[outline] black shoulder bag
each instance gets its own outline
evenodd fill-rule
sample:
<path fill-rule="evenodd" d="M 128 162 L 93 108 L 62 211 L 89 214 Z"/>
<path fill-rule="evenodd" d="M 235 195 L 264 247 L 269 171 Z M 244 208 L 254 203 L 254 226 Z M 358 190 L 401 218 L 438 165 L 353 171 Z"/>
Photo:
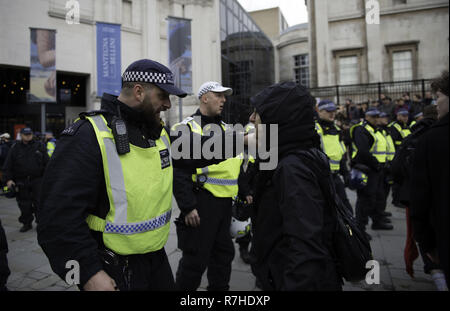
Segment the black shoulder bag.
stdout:
<path fill-rule="evenodd" d="M 336 217 L 336 227 L 334 231 L 333 240 L 334 253 L 338 264 L 338 271 L 343 278 L 347 281 L 356 282 L 364 280 L 369 269 L 366 268 L 366 263 L 373 258 L 371 247 L 369 242 L 364 232 L 360 229 L 356 220 L 350 213 L 337 194 L 331 174 L 329 172 L 327 176 L 319 176 L 319 183 L 326 200 Z M 321 155 L 318 156 L 323 159 Z"/>

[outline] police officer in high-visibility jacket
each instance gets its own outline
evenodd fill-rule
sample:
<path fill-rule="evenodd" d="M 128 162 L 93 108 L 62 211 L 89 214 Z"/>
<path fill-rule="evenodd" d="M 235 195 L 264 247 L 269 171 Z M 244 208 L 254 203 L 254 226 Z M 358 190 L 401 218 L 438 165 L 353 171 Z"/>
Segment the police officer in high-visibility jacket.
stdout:
<path fill-rule="evenodd" d="M 322 151 L 328 155 L 330 167 L 335 185 L 336 191 L 340 198 L 348 209 L 351 214 L 353 214 L 353 210 L 345 191 L 345 186 L 339 174 L 343 176 L 347 182 L 349 178 L 349 173 L 345 161 L 346 148 L 340 136 L 340 128 L 334 124 L 337 107 L 331 100 L 323 100 L 318 103 L 317 109 L 318 115 L 318 119 L 315 124 L 315 128 L 320 137 Z"/>
<path fill-rule="evenodd" d="M 45 135 L 45 139 L 47 151 L 48 156 L 51 157 L 56 147 L 56 143 L 57 141 L 54 137 L 52 132 L 46 132 Z"/>
<path fill-rule="evenodd" d="M 238 180 L 243 160 L 243 156 L 225 159 L 220 159 L 217 163 L 204 166 L 195 160 L 186 160 L 182 168 L 174 170 L 174 194 L 181 212 L 180 217 L 176 220 L 178 241 L 178 247 L 183 251 L 176 274 L 176 285 L 178 290 L 195 290 L 199 287 L 203 273 L 208 267 L 208 290 L 228 290 L 231 273 L 231 266 L 234 255 L 234 246 L 230 233 L 232 198 L 238 194 Z M 227 132 L 227 125 L 221 120 L 221 114 L 225 104 L 227 96 L 232 94 L 232 89 L 221 85 L 217 82 L 205 82 L 198 91 L 200 106 L 196 113 L 171 128 L 171 134 L 183 128 L 189 130 L 191 149 L 202 148 L 195 145 L 195 139 L 202 143 L 204 138 L 223 140 Z M 212 135 L 207 133 L 207 128 L 218 128 L 220 132 Z M 223 150 L 230 146 L 222 146 Z"/>
<path fill-rule="evenodd" d="M 410 127 L 408 125 L 409 114 L 408 110 L 404 109 L 399 109 L 397 113 L 397 120 L 390 123 L 388 127 L 390 131 L 391 136 L 394 142 L 396 149 L 398 149 L 402 143 L 403 139 L 410 135 L 411 133 Z M 398 196 L 399 189 L 399 185 L 395 183 L 392 186 L 392 199 L 393 197 L 392 204 L 398 207 L 404 207 L 399 201 L 399 194 Z"/>
<path fill-rule="evenodd" d="M 53 271 L 65 280 L 70 268 L 79 265 L 79 274 L 73 277 L 80 283 L 78 288 L 86 290 L 173 290 L 175 283 L 164 247 L 168 239 L 172 206 L 172 194 L 173 174 L 170 153 L 170 138 L 160 119 L 160 112 L 171 108 L 169 93 L 183 98 L 187 93 L 174 86 L 173 73 L 163 65 L 147 58 L 130 64 L 122 76 L 122 88 L 119 97 L 104 93 L 101 104 L 101 110 L 81 114 L 80 119 L 62 132 L 58 144 L 45 173 L 44 184 L 38 216 L 38 242 L 49 259 Z"/>
<path fill-rule="evenodd" d="M 368 182 L 364 188 L 357 190 L 357 198 L 355 210 L 356 218 L 361 228 L 365 230 L 365 228 L 368 223 L 368 217 L 372 218 L 372 230 L 392 230 L 393 226 L 386 221 L 386 217 L 381 213 L 384 209 L 385 196 L 384 191 L 384 176 L 383 171 L 385 166 L 387 149 L 386 140 L 377 126 L 377 122 L 380 112 L 375 108 L 371 107 L 366 112 L 364 121 L 352 127 L 350 131 L 353 143 L 352 164 L 361 164 L 367 167 Z"/>
<path fill-rule="evenodd" d="M 409 112 L 405 109 L 399 109 L 397 113 L 397 120 L 390 123 L 388 126 L 390 130 L 392 138 L 394 141 L 396 147 L 400 146 L 403 139 L 412 133 L 411 132 L 409 125 L 408 127 Z"/>
<path fill-rule="evenodd" d="M 395 144 L 392 138 L 388 127 L 389 121 L 389 115 L 384 112 L 380 112 L 378 120 L 378 126 L 386 141 L 386 147 L 387 145 L 386 154 L 386 162 L 384 170 L 385 199 L 384 209 L 386 209 L 386 201 L 393 183 L 393 179 L 391 171 L 391 163 L 394 158 L 395 154 Z M 383 216 L 388 217 L 392 216 L 391 213 L 384 210 L 382 214 Z M 385 219 L 390 222 L 389 218 Z"/>

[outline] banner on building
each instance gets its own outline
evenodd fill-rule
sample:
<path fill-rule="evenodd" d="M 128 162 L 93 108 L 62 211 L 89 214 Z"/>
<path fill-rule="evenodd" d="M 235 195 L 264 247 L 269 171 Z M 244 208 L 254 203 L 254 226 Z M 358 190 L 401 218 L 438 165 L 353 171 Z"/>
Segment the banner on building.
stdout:
<path fill-rule="evenodd" d="M 186 92 L 188 93 L 192 93 L 192 63 L 191 40 L 191 24 L 190 20 L 178 18 L 170 17 L 168 18 L 169 24 L 168 34 L 169 40 L 169 66 L 175 77 L 175 84 Z"/>
<path fill-rule="evenodd" d="M 105 23 L 97 23 L 97 91 L 97 95 L 101 96 L 105 93 L 119 95 L 121 88 L 121 25 Z"/>
<path fill-rule="evenodd" d="M 32 102 L 49 103 L 56 102 L 56 90 L 57 86 L 56 79 L 56 65 L 55 67 L 56 57 L 55 42 L 56 30 L 30 28 L 31 47 L 30 56 L 30 84 L 29 101 Z"/>

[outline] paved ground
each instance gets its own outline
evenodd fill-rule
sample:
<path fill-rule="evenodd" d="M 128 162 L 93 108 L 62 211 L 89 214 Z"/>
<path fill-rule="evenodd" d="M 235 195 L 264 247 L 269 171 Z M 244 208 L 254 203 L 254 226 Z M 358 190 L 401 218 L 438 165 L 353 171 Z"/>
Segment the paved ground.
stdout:
<path fill-rule="evenodd" d="M 9 245 L 8 257 L 11 275 L 6 286 L 13 291 L 53 291 L 78 290 L 77 287 L 68 285 L 52 272 L 47 259 L 37 242 L 35 224 L 32 230 L 25 233 L 19 233 L 20 226 L 18 222 L 19 210 L 15 200 L 0 197 L 0 218 L 5 229 Z M 373 237 L 371 243 L 375 259 L 380 263 L 380 285 L 367 285 L 364 281 L 359 283 L 346 283 L 344 287 L 345 291 L 431 291 L 436 289 L 429 275 L 423 274 L 423 264 L 420 257 L 415 263 L 416 278 L 412 279 L 405 271 L 403 257 L 406 227 L 404 210 L 389 205 L 387 209 L 393 213 L 392 219 L 394 226 L 394 231 L 368 231 Z M 248 265 L 244 264 L 238 255 L 239 253 L 236 246 L 236 256 L 233 262 L 233 267 L 230 284 L 231 290 L 253 291 L 258 290 L 255 286 L 255 280 Z M 182 253 L 177 248 L 177 239 L 174 225 L 172 225 L 170 234 L 166 249 L 172 269 L 175 273 Z M 350 200 L 354 205 L 355 199 L 355 193 L 350 191 L 349 196 Z M 204 275 L 200 290 L 205 290 L 207 283 Z M 178 216 L 178 208 L 174 205 L 173 219 Z"/>

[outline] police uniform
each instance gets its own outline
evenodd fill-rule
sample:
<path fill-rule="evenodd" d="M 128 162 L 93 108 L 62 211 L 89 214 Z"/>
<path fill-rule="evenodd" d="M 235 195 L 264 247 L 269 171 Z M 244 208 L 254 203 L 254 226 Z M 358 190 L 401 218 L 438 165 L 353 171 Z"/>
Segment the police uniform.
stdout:
<path fill-rule="evenodd" d="M 176 222 L 177 226 L 178 246 L 183 251 L 176 274 L 176 285 L 178 290 L 195 290 L 199 287 L 203 273 L 207 267 L 208 290 L 228 290 L 231 273 L 231 266 L 234 255 L 234 247 L 230 233 L 232 198 L 238 195 L 238 181 L 244 156 L 239 156 L 218 161 L 217 163 L 200 166 L 193 160 L 185 160 L 175 172 L 174 194 L 181 212 L 180 217 Z M 214 134 L 215 138 L 225 142 L 224 138 L 227 132 L 227 125 L 222 121 L 220 116 L 213 117 L 202 115 L 199 109 L 195 114 L 172 127 L 171 131 L 175 132 L 184 127 L 188 129 L 191 145 L 193 140 L 197 139 L 203 143 L 212 136 L 206 136 L 206 129 L 214 124 L 221 129 L 221 135 Z M 189 226 L 184 223 L 185 216 L 190 213 L 193 209 L 197 209 L 200 219 L 200 224 L 197 228 Z M 219 83 L 208 85 L 207 83 L 200 88 L 198 98 L 210 91 L 224 92 L 231 89 L 222 87 Z M 224 144 L 221 151 L 225 152 Z"/>
<path fill-rule="evenodd" d="M 52 138 L 48 140 L 46 145 L 47 149 L 47 153 L 49 157 L 51 157 L 56 147 L 56 139 L 54 138 Z"/>
<path fill-rule="evenodd" d="M 126 105 L 112 95 L 104 93 L 100 111 L 81 114 L 78 121 L 63 131 L 44 177 L 45 187 L 42 196 L 42 205 L 39 212 L 38 241 L 49 259 L 53 271 L 64 279 L 67 272 L 66 263 L 70 260 L 76 260 L 80 267 L 80 289 L 96 273 L 103 269 L 114 280 L 120 290 L 172 290 L 174 286 L 173 275 L 164 248 L 169 233 L 172 202 L 172 165 L 170 159 L 170 139 L 167 131 L 162 125 L 151 127 L 141 112 Z M 172 74 L 168 68 L 150 60 L 139 60 L 130 65 L 122 76 L 123 82 L 144 82 L 156 85 L 167 92 L 181 97 L 187 94 L 173 86 Z M 119 117 L 125 123 L 128 140 L 121 140 L 115 133 L 125 133 L 117 126 Z"/>
<path fill-rule="evenodd" d="M 385 174 L 384 178 L 385 192 L 385 201 L 387 200 L 391 187 L 393 183 L 393 179 L 391 171 L 391 163 L 395 156 L 395 144 L 390 134 L 389 128 L 386 126 L 384 126 L 379 128 L 386 142 L 386 164 L 384 174 Z M 387 117 L 388 115 L 384 112 L 380 113 L 380 117 Z M 391 215 L 385 213 L 383 215 Z M 384 208 L 386 208 L 386 202 Z"/>
<path fill-rule="evenodd" d="M 397 149 L 400 147 L 403 140 L 404 139 L 411 134 L 411 129 L 407 124 L 403 124 L 397 121 L 392 121 L 388 126 L 392 139 Z M 399 186 L 396 182 L 392 186 L 392 192 L 393 202 L 392 202 L 395 206 L 402 207 L 399 201 Z M 397 114 L 409 115 L 408 111 L 405 109 L 400 109 Z"/>
<path fill-rule="evenodd" d="M 39 141 L 34 139 L 26 143 L 21 141 L 17 142 L 11 147 L 4 165 L 4 181 L 13 180 L 18 188 L 16 199 L 21 212 L 19 222 L 23 224 L 21 232 L 27 231 L 32 228 L 32 223 L 34 219 L 33 214 L 36 214 L 38 206 L 42 182 L 42 176 L 49 159 L 47 155 L 47 151 L 44 145 Z M 21 130 L 21 134 L 33 134 L 31 128 L 25 128 Z"/>
<path fill-rule="evenodd" d="M 383 213 L 385 205 L 385 193 L 384 176 L 383 171 L 386 164 L 387 143 L 383 135 L 376 125 L 370 124 L 367 120 L 352 127 L 350 131 L 353 142 L 352 163 L 365 165 L 367 169 L 368 180 L 367 184 L 363 189 L 357 190 L 357 198 L 355 210 L 357 220 L 363 230 L 368 223 L 368 217 L 372 218 L 372 229 L 376 230 L 381 229 L 389 230 L 394 228 L 386 222 Z M 374 108 L 369 108 L 365 114 L 375 116 L 379 115 L 379 111 Z"/>
<path fill-rule="evenodd" d="M 353 210 L 345 191 L 345 186 L 339 175 L 342 174 L 344 178 L 348 178 L 348 171 L 346 165 L 344 156 L 346 153 L 346 148 L 340 137 L 340 128 L 335 125 L 334 122 L 330 122 L 322 119 L 319 118 L 315 123 L 315 128 L 317 133 L 320 137 L 322 151 L 328 156 L 330 164 L 330 170 L 331 170 L 337 193 L 340 198 L 351 214 L 353 214 Z M 324 100 L 318 103 L 318 110 L 336 111 L 336 106 L 332 101 Z"/>

